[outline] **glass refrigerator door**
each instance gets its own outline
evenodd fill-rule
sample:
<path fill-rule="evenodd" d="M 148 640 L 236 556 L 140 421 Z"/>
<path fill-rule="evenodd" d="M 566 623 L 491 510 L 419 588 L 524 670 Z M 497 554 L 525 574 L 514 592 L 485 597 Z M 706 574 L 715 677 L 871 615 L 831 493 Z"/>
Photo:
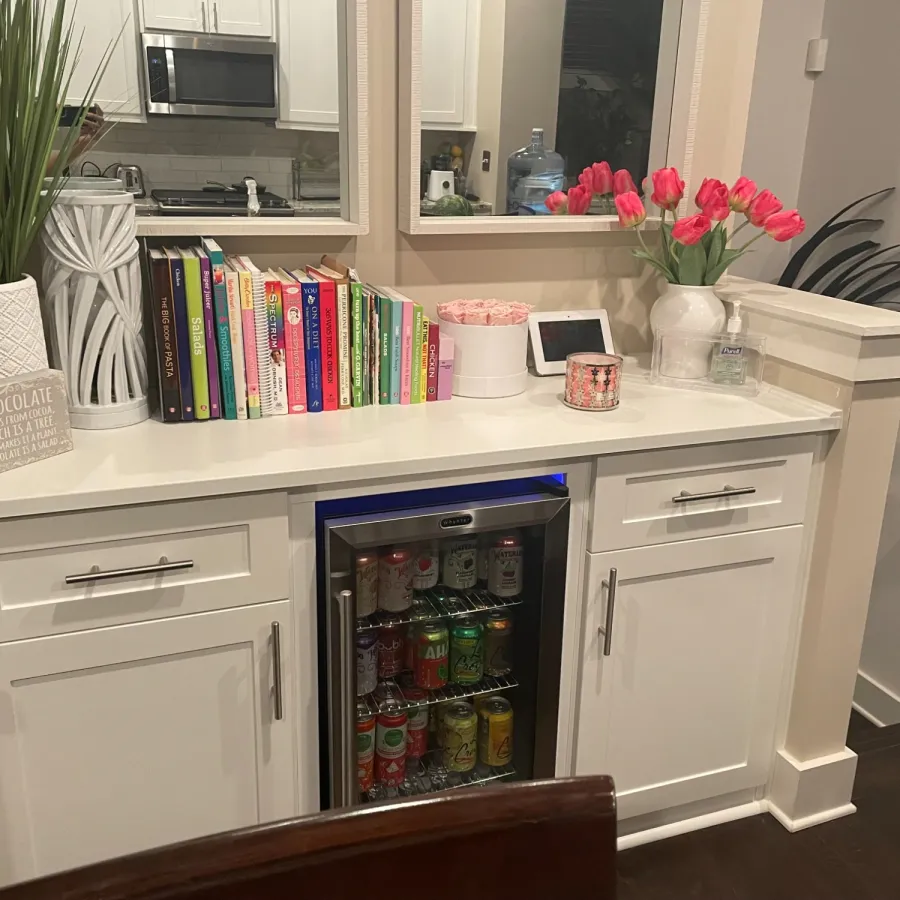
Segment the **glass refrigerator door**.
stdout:
<path fill-rule="evenodd" d="M 467 505 L 457 504 L 331 519 L 324 522 L 326 600 L 329 802 L 334 807 L 423 794 L 498 780 L 554 777 L 569 511 L 569 498 L 538 493 Z"/>

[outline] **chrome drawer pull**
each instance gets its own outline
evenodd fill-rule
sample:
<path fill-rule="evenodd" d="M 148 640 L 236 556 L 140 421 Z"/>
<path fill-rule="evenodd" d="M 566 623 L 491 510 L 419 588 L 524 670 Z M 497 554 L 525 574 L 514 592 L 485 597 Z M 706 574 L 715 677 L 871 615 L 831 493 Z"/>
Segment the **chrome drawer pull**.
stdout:
<path fill-rule="evenodd" d="M 87 573 L 66 576 L 65 583 L 70 585 L 102 581 L 139 575 L 156 574 L 185 570 L 193 568 L 194 562 L 190 560 L 169 562 L 166 557 L 161 557 L 158 563 L 149 565 L 123 568 L 104 571 L 95 566 Z"/>
<path fill-rule="evenodd" d="M 598 628 L 598 634 L 604 638 L 603 651 L 603 655 L 607 657 L 611 655 L 612 646 L 613 628 L 617 589 L 617 579 L 618 577 L 617 568 L 610 568 L 609 573 L 608 581 L 603 583 L 608 585 L 607 605 L 605 621 L 605 625 Z"/>
<path fill-rule="evenodd" d="M 686 491 L 682 491 L 679 495 L 672 498 L 674 504 L 721 499 L 725 499 L 735 497 L 756 494 L 756 487 L 748 487 L 736 488 L 726 484 L 722 490 L 703 493 L 693 493 Z"/>
<path fill-rule="evenodd" d="M 280 622 L 271 622 L 271 628 L 274 702 L 274 720 L 283 720 L 283 714 L 282 660 L 281 655 Z"/>

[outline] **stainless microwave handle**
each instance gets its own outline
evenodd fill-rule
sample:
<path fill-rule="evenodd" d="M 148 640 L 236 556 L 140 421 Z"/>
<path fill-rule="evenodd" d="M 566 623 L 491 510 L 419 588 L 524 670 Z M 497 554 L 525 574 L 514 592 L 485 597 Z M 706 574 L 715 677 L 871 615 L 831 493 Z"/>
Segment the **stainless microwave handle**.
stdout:
<path fill-rule="evenodd" d="M 340 650 L 339 656 L 340 686 L 340 737 L 339 758 L 334 761 L 335 765 L 333 771 L 340 771 L 341 799 L 343 806 L 355 805 L 356 799 L 357 764 L 355 743 L 356 729 L 355 632 L 355 619 L 353 613 L 353 591 L 345 590 L 335 596 L 339 617 L 339 628 Z"/>
<path fill-rule="evenodd" d="M 177 91 L 177 83 L 175 70 L 174 49 L 165 49 L 168 84 L 168 94 L 169 92 L 168 103 L 173 104 L 178 102 Z"/>

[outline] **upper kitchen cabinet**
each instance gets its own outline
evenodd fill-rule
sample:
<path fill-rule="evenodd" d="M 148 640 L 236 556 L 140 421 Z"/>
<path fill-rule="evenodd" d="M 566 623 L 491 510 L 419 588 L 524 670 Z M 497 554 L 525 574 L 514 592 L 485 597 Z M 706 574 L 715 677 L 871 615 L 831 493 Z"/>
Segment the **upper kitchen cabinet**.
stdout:
<path fill-rule="evenodd" d="M 585 168 L 605 159 L 615 170 L 625 169 L 639 186 L 651 170 L 669 164 L 684 167 L 693 144 L 690 113 L 699 90 L 695 77 L 699 35 L 706 31 L 709 5 L 705 0 L 464 0 L 452 5 L 426 0 L 400 0 L 399 143 L 404 174 L 399 195 L 400 228 L 408 233 L 586 232 L 620 228 L 611 197 L 597 195 L 584 215 L 552 216 L 545 203 L 550 194 L 572 188 Z M 461 199 L 435 205 L 451 193 Z"/>
<path fill-rule="evenodd" d="M 274 36 L 272 0 L 183 0 L 142 0 L 144 28 L 148 30 L 177 31 L 270 38 Z"/>
<path fill-rule="evenodd" d="M 339 74 L 337 62 L 339 58 L 339 0 L 307 0 L 303 4 L 284 2 L 279 3 L 278 37 L 280 111 L 279 126 L 317 131 L 337 131 L 339 127 Z M 310 23 L 315 23 L 315 40 L 310 39 Z"/>
<path fill-rule="evenodd" d="M 475 129 L 479 37 L 481 10 L 481 0 L 463 0 L 456 4 L 424 3 L 422 8 L 421 111 L 422 128 L 442 130 L 455 129 Z"/>
<path fill-rule="evenodd" d="M 137 48 L 137 27 L 131 0 L 114 0 L 103 8 L 103 15 L 97 15 L 97 10 L 85 2 L 67 5 L 73 15 L 73 33 L 75 42 L 81 41 L 80 53 L 74 67 L 65 100 L 66 105 L 81 106 L 88 93 L 100 62 L 109 52 L 109 62 L 95 94 L 95 100 L 109 120 L 144 121 L 141 95 Z"/>

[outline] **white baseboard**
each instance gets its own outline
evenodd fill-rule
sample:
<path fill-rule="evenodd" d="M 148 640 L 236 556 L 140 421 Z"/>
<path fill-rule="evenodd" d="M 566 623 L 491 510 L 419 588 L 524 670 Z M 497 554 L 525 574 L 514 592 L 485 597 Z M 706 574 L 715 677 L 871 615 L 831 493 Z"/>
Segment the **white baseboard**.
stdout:
<path fill-rule="evenodd" d="M 769 811 L 784 827 L 793 832 L 856 812 L 851 800 L 858 758 L 854 752 L 846 748 L 841 752 L 803 762 L 798 761 L 785 751 L 778 751 L 766 799 Z"/>
<path fill-rule="evenodd" d="M 896 724 L 900 724 L 900 697 L 884 685 L 860 670 L 856 679 L 853 707 L 862 715 L 874 724 L 880 727 Z"/>

